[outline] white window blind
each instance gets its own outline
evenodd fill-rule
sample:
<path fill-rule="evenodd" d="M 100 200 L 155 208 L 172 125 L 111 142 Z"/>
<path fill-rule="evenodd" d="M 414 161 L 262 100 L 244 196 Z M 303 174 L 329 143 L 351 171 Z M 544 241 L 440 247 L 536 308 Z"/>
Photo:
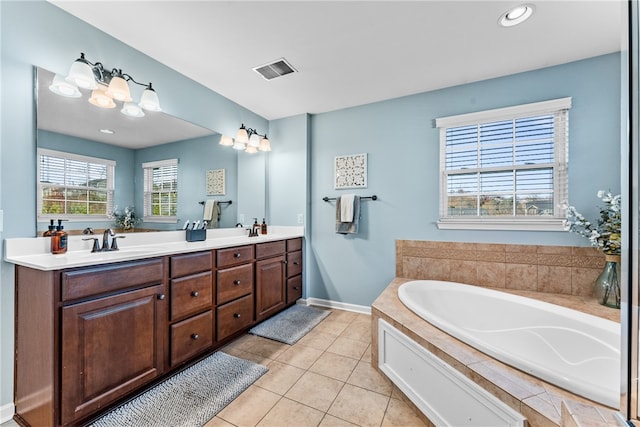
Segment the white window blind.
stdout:
<path fill-rule="evenodd" d="M 571 104 L 570 98 L 550 101 L 444 118 L 436 120 L 436 126 L 440 127 L 440 167 L 441 173 L 440 228 L 517 229 L 540 229 L 552 230 L 561 229 L 565 214 L 560 206 L 567 196 L 568 110 Z"/>
<path fill-rule="evenodd" d="M 173 222 L 177 221 L 178 177 L 177 173 L 178 159 L 170 159 L 161 161 L 144 163 L 142 165 L 144 172 L 144 220 L 152 222 Z"/>
<path fill-rule="evenodd" d="M 109 218 L 113 211 L 115 161 L 44 149 L 38 149 L 38 218 L 43 219 L 102 220 Z"/>

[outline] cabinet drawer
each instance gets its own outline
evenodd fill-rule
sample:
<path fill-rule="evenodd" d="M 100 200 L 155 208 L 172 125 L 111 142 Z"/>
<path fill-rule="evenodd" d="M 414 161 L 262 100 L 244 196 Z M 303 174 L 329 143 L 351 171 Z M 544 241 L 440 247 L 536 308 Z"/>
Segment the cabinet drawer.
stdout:
<path fill-rule="evenodd" d="M 248 294 L 253 291 L 253 263 L 250 264 L 242 265 L 235 267 L 228 268 L 223 270 L 218 270 L 217 275 L 217 304 L 223 304 L 237 298 Z"/>
<path fill-rule="evenodd" d="M 302 250 L 302 238 L 294 238 L 296 239 L 291 239 L 287 240 L 287 252 L 298 251 Z"/>
<path fill-rule="evenodd" d="M 212 296 L 213 296 L 212 285 L 212 273 L 209 271 L 177 279 L 172 279 L 170 287 L 171 297 L 171 320 L 175 320 L 203 310 L 213 305 Z"/>
<path fill-rule="evenodd" d="M 228 303 L 217 308 L 217 340 L 220 341 L 230 336 L 248 326 L 252 324 L 253 320 L 253 293 L 232 302 Z"/>
<path fill-rule="evenodd" d="M 174 256 L 171 257 L 170 266 L 170 273 L 172 278 L 212 270 L 212 255 L 210 250 L 205 252 L 200 252 Z"/>
<path fill-rule="evenodd" d="M 253 245 L 248 245 L 244 246 L 217 250 L 217 268 L 223 268 L 236 265 L 253 261 L 254 251 Z"/>
<path fill-rule="evenodd" d="M 277 255 L 284 254 L 286 249 L 286 241 L 282 240 L 283 241 L 278 241 L 256 244 L 256 258 L 258 259 L 272 256 Z"/>
<path fill-rule="evenodd" d="M 298 275 L 287 280 L 287 304 L 290 304 L 296 301 L 302 297 L 302 275 Z"/>
<path fill-rule="evenodd" d="M 175 324 L 171 326 L 171 366 L 176 365 L 213 346 L 213 320 L 212 311 L 208 311 Z"/>
<path fill-rule="evenodd" d="M 294 252 L 287 253 L 287 277 L 291 277 L 300 274 L 302 271 L 302 251 L 296 251 Z"/>
<path fill-rule="evenodd" d="M 62 272 L 62 300 L 66 301 L 101 294 L 148 284 L 157 284 L 163 282 L 164 264 L 162 258 L 106 265 L 89 268 Z"/>

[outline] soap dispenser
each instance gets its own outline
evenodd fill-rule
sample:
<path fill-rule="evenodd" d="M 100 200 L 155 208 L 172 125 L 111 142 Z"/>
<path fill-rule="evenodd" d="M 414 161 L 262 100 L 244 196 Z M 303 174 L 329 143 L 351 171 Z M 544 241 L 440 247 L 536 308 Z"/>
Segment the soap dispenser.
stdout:
<path fill-rule="evenodd" d="M 266 235 L 267 233 L 267 225 L 265 219 L 264 217 L 261 226 L 261 234 Z"/>
<path fill-rule="evenodd" d="M 67 252 L 67 246 L 68 234 L 64 230 L 62 224 L 62 220 L 58 219 L 58 224 L 55 231 L 51 237 L 51 252 L 54 254 L 63 254 Z"/>
<path fill-rule="evenodd" d="M 50 237 L 54 234 L 55 230 L 54 220 L 52 218 L 50 221 L 50 225 L 48 226 L 48 230 L 43 233 L 43 237 Z"/>

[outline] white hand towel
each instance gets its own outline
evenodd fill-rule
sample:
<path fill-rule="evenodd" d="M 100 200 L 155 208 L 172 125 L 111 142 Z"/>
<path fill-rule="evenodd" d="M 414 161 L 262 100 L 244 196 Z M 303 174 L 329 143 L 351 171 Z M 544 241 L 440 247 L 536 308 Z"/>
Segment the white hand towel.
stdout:
<path fill-rule="evenodd" d="M 340 197 L 340 218 L 341 222 L 353 222 L 354 214 L 354 202 L 355 194 L 345 194 Z"/>
<path fill-rule="evenodd" d="M 214 211 L 214 205 L 216 201 L 212 199 L 208 199 L 210 200 L 206 200 L 204 208 L 203 220 L 205 220 L 209 222 L 212 220 Z"/>

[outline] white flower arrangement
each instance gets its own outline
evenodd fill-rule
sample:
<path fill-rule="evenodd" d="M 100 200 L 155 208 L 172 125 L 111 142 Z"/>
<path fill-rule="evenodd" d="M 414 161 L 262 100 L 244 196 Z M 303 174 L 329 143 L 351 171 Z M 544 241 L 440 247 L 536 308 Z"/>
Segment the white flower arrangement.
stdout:
<path fill-rule="evenodd" d="M 600 190 L 596 195 L 605 205 L 600 207 L 600 215 L 596 226 L 588 221 L 572 206 L 567 206 L 567 213 L 566 230 L 573 232 L 589 239 L 591 245 L 602 249 L 605 254 L 612 255 L 619 255 L 621 248 L 621 195 L 612 195 L 611 193 Z"/>
<path fill-rule="evenodd" d="M 113 215 L 115 222 L 116 227 L 125 230 L 130 230 L 135 228 L 135 225 L 139 223 L 142 220 L 136 216 L 134 208 L 127 206 L 121 211 L 116 207 L 114 211 Z"/>

